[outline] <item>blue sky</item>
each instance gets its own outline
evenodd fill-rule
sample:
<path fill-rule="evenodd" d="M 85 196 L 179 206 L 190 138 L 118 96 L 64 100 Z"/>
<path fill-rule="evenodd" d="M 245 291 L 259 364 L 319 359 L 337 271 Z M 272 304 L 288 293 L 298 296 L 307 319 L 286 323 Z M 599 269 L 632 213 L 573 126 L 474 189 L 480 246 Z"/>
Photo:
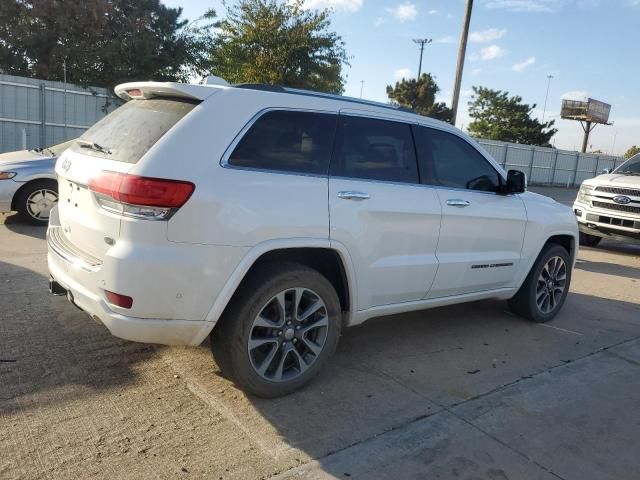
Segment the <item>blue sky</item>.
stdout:
<path fill-rule="evenodd" d="M 469 123 L 466 106 L 472 86 L 480 85 L 521 95 L 525 102 L 538 104 L 536 114 L 541 118 L 547 85 L 547 75 L 552 75 L 545 119 L 557 119 L 555 145 L 560 148 L 580 149 L 583 131 L 578 123 L 559 119 L 561 98 L 592 97 L 612 104 L 611 119 L 615 126 L 598 126 L 592 134 L 590 148 L 620 154 L 633 144 L 640 144 L 640 0 L 475 0 L 462 87 L 461 109 L 458 116 L 458 126 L 463 127 Z M 425 47 L 423 70 L 432 73 L 441 89 L 439 100 L 450 103 L 465 0 L 306 0 L 309 8 L 332 8 L 332 25 L 345 42 L 351 65 L 346 70 L 347 81 L 345 94 L 358 97 L 364 79 L 363 98 L 387 102 L 385 87 L 402 77 L 417 74 L 419 54 L 414 38 L 432 38 L 433 42 Z M 183 7 L 185 18 L 195 19 L 209 8 L 214 8 L 221 17 L 225 12 L 219 0 L 165 0 L 166 5 Z"/>

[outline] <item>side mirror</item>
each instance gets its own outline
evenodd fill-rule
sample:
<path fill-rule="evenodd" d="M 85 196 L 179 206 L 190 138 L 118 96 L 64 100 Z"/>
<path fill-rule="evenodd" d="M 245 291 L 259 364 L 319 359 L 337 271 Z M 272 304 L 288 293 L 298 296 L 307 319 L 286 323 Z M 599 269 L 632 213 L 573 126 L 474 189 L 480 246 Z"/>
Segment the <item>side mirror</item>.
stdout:
<path fill-rule="evenodd" d="M 517 170 L 509 170 L 507 173 L 506 185 L 504 187 L 503 191 L 505 194 L 522 193 L 526 191 L 527 184 L 526 177 L 525 173 L 521 171 Z"/>
<path fill-rule="evenodd" d="M 601 172 L 601 174 L 607 174 L 611 173 L 610 169 L 603 169 Z"/>

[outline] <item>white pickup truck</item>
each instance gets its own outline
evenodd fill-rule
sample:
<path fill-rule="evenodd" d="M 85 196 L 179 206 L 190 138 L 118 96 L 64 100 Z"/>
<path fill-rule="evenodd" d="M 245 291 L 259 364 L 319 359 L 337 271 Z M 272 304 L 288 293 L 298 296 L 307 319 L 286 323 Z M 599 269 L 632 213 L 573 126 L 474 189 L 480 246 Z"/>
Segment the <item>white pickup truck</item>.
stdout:
<path fill-rule="evenodd" d="M 574 204 L 573 208 L 579 224 L 581 245 L 596 247 L 602 238 L 608 238 L 628 242 L 640 242 L 640 154 L 632 157 L 613 171 L 584 181 L 581 186 Z"/>

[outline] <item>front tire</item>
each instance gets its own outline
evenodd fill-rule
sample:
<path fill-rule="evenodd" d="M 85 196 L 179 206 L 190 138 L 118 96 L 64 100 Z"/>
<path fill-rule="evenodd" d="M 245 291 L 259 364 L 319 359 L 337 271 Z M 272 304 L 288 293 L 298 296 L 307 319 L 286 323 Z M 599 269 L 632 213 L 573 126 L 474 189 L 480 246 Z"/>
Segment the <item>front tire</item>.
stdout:
<path fill-rule="evenodd" d="M 510 310 L 519 315 L 532 321 L 539 323 L 547 322 L 553 319 L 561 309 L 566 299 L 570 287 L 571 277 L 571 258 L 566 249 L 559 245 L 550 243 L 545 246 L 534 264 L 525 281 L 514 297 L 508 301 Z"/>
<path fill-rule="evenodd" d="M 580 232 L 579 235 L 579 241 L 580 245 L 581 245 L 594 248 L 599 244 L 602 239 L 601 237 Z"/>
<path fill-rule="evenodd" d="M 42 179 L 27 183 L 18 193 L 15 204 L 20 217 L 25 221 L 33 225 L 44 226 L 48 225 L 49 216 L 51 209 L 57 204 L 58 198 L 57 182 L 49 179 Z"/>
<path fill-rule="evenodd" d="M 341 309 L 337 293 L 330 282 L 317 271 L 302 265 L 291 263 L 263 265 L 244 282 L 234 297 L 211 335 L 211 347 L 215 358 L 224 375 L 234 380 L 242 389 L 261 397 L 275 397 L 288 394 L 299 389 L 315 377 L 334 353 L 339 339 L 341 327 Z"/>

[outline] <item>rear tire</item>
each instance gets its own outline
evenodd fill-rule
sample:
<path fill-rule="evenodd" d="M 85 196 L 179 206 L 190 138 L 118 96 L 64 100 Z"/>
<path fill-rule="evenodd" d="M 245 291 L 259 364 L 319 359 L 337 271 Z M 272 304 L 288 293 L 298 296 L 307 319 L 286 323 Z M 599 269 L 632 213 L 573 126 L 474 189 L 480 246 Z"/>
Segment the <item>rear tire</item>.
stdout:
<path fill-rule="evenodd" d="M 523 284 L 514 297 L 509 300 L 508 304 L 511 311 L 534 322 L 541 323 L 550 321 L 555 317 L 562 307 L 566 299 L 570 286 L 572 270 L 572 265 L 570 256 L 566 249 L 557 244 L 547 243 L 543 249 L 530 271 Z"/>
<path fill-rule="evenodd" d="M 595 248 L 600 242 L 602 239 L 601 237 L 580 232 L 579 235 L 579 243 L 584 246 L 591 247 Z"/>
<path fill-rule="evenodd" d="M 23 186 L 16 197 L 15 206 L 21 218 L 25 221 L 33 225 L 44 226 L 48 225 L 50 210 L 57 204 L 58 198 L 58 186 L 56 181 L 49 179 L 42 179 L 30 182 Z"/>
<path fill-rule="evenodd" d="M 297 263 L 283 263 L 262 265 L 241 285 L 211 335 L 211 346 L 214 357 L 224 376 L 233 380 L 244 390 L 261 397 L 278 397 L 298 390 L 314 378 L 324 366 L 335 351 L 341 331 L 341 310 L 338 295 L 330 282 L 317 271 Z"/>

